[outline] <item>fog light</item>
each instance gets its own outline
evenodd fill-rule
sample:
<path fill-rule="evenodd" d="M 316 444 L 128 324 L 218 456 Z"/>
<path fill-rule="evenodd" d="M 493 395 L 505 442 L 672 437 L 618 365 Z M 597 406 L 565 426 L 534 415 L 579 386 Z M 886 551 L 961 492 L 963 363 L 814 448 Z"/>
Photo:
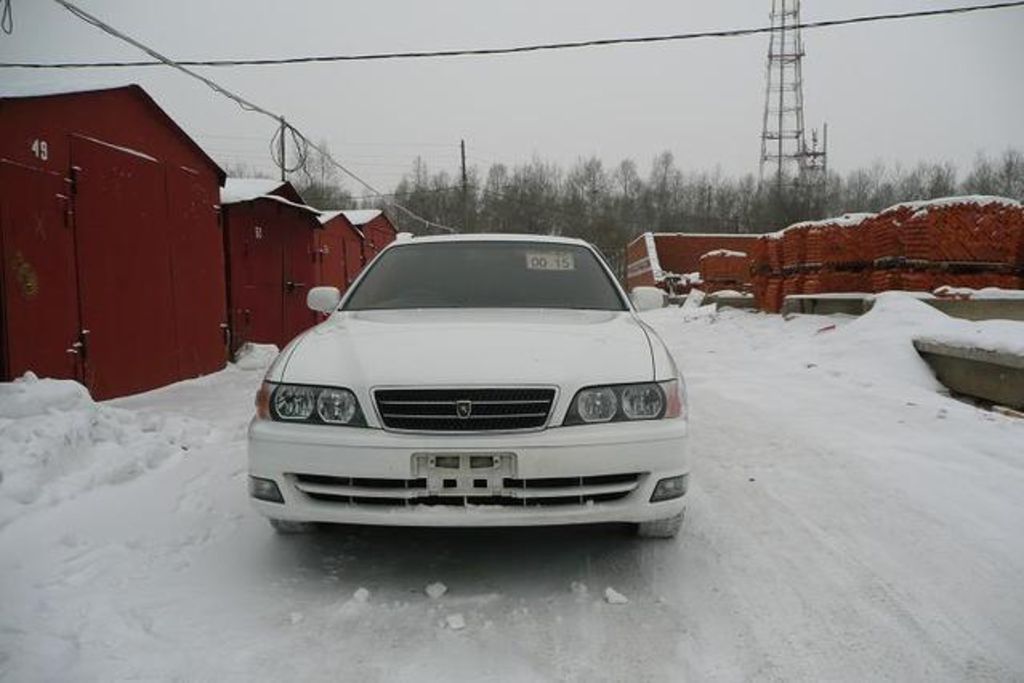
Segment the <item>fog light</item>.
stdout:
<path fill-rule="evenodd" d="M 687 491 L 688 479 L 688 475 L 681 475 L 673 477 L 662 479 L 658 482 L 650 498 L 650 502 L 656 502 L 678 498 L 684 495 Z"/>
<path fill-rule="evenodd" d="M 252 497 L 261 500 L 278 503 L 284 503 L 283 497 L 275 481 L 268 479 L 249 476 L 249 492 Z"/>

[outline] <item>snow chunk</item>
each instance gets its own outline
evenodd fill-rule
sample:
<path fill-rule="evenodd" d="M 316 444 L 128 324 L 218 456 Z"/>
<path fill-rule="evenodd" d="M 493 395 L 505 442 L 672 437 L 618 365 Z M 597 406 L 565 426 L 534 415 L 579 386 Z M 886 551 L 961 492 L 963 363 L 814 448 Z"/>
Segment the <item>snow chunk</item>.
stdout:
<path fill-rule="evenodd" d="M 246 370 L 262 370 L 267 368 L 277 356 L 279 351 L 276 345 L 270 344 L 245 343 L 237 352 L 235 358 L 235 364 L 239 369 Z"/>
<path fill-rule="evenodd" d="M 708 257 L 725 257 L 746 258 L 747 254 L 746 252 L 723 249 L 717 249 L 705 253 L 700 256 L 700 261 Z"/>
<path fill-rule="evenodd" d="M 352 599 L 356 602 L 365 604 L 369 601 L 371 594 L 369 590 L 363 587 L 359 587 L 353 594 Z"/>
<path fill-rule="evenodd" d="M 460 630 L 465 628 L 466 624 L 464 617 L 461 613 L 456 613 L 445 616 L 445 622 L 448 628 L 452 630 Z"/>
<path fill-rule="evenodd" d="M 610 604 L 626 604 L 629 602 L 628 598 L 611 587 L 607 587 L 604 593 L 605 601 Z"/>
<path fill-rule="evenodd" d="M 435 582 L 425 587 L 425 593 L 432 599 L 438 599 L 445 595 L 448 589 L 446 585 L 440 582 Z"/>

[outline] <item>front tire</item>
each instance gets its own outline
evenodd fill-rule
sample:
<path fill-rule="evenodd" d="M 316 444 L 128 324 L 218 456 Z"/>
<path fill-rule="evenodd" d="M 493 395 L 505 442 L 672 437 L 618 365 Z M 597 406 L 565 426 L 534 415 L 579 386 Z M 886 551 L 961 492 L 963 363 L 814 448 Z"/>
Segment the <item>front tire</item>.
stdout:
<path fill-rule="evenodd" d="M 672 517 L 646 522 L 636 523 L 635 530 L 636 535 L 641 538 L 649 538 L 668 539 L 675 538 L 678 534 L 683 523 L 685 510 Z"/>
<path fill-rule="evenodd" d="M 314 530 L 315 525 L 311 523 L 277 519 L 272 518 L 268 521 L 276 533 L 284 535 L 290 535 L 308 533 Z"/>

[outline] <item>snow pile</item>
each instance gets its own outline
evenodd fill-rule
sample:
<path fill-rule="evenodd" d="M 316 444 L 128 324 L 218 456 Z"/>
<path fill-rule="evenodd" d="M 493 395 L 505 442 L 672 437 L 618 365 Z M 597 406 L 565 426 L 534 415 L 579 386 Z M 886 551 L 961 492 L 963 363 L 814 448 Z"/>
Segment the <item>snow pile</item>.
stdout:
<path fill-rule="evenodd" d="M 892 384 L 912 385 L 934 391 L 941 388 L 927 364 L 921 359 L 913 345 L 913 339 L 920 335 L 954 326 L 959 322 L 915 298 L 896 292 L 879 294 L 869 312 L 839 328 L 834 333 L 818 335 L 818 350 L 824 363 L 839 370 L 853 372 Z"/>
<path fill-rule="evenodd" d="M 266 344 L 246 343 L 236 352 L 235 359 L 235 364 L 239 369 L 246 370 L 263 370 L 270 366 L 279 353 L 277 346 L 272 344 Z"/>
<path fill-rule="evenodd" d="M 135 478 L 171 457 L 204 442 L 210 433 L 209 425 L 186 417 L 140 413 L 95 403 L 81 384 L 67 380 L 39 379 L 31 373 L 11 383 L 0 383 L 0 528 L 35 507 L 65 500 L 102 485 L 121 483 Z"/>
<path fill-rule="evenodd" d="M 864 315 L 838 328 L 834 333 L 818 335 L 820 362 L 837 369 L 854 372 L 863 377 L 870 376 L 873 380 L 890 384 L 912 385 L 929 390 L 941 390 L 940 385 L 925 362 L 918 354 L 913 344 L 917 339 L 949 343 L 990 351 L 1024 355 L 1024 322 L 997 320 L 974 322 L 950 317 L 916 298 L 899 292 L 878 294 L 872 309 Z"/>

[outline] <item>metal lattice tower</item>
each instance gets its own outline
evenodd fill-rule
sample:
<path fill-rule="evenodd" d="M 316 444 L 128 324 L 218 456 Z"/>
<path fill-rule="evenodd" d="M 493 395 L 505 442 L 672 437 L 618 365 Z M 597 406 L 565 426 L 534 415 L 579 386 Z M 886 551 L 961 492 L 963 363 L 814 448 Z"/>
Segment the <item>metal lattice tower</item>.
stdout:
<path fill-rule="evenodd" d="M 827 126 L 823 132 L 822 148 L 818 149 L 817 131 L 811 132 L 811 146 L 807 144 L 804 123 L 803 100 L 802 59 L 805 54 L 800 31 L 800 0 L 772 0 L 770 40 L 769 44 L 759 179 L 764 183 L 766 167 L 774 166 L 775 182 L 780 193 L 787 180 L 802 188 L 816 187 L 825 180 L 827 167 Z"/>

